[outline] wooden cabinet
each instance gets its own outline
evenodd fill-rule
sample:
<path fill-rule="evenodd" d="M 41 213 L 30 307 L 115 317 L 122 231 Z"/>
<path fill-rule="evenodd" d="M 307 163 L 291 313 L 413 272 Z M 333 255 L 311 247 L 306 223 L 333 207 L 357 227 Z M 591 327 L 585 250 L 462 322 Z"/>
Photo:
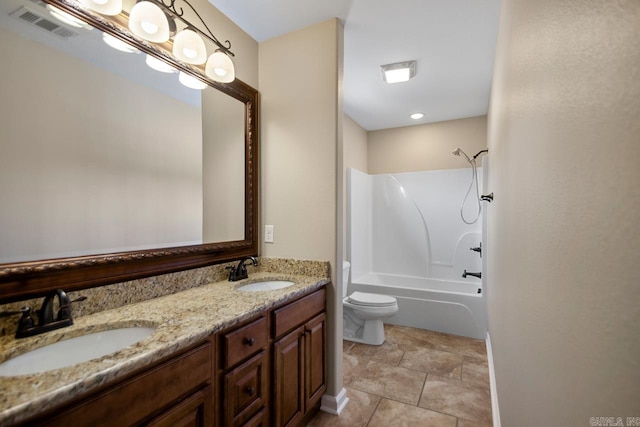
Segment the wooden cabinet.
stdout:
<path fill-rule="evenodd" d="M 204 342 L 152 366 L 134 373 L 124 380 L 104 386 L 91 394 L 78 397 L 66 404 L 43 413 L 22 424 L 32 426 L 99 426 L 208 427 L 259 427 L 304 425 L 319 408 L 321 396 L 326 391 L 327 369 L 326 342 L 326 292 L 323 288 L 262 314 L 240 325 L 219 333 Z"/>
<path fill-rule="evenodd" d="M 326 344 L 325 289 L 321 290 L 288 305 L 273 311 L 275 341 L 273 345 L 273 384 L 274 392 L 273 397 L 274 423 L 277 427 L 298 425 L 308 420 L 319 407 L 320 399 L 326 388 L 327 369 Z"/>
<path fill-rule="evenodd" d="M 252 420 L 257 413 L 266 410 L 269 399 L 268 374 L 269 370 L 267 345 L 269 340 L 266 317 L 261 317 L 241 327 L 222 333 L 220 337 L 222 353 L 221 417 L 221 426 L 241 426 Z"/>
<path fill-rule="evenodd" d="M 27 424 L 37 426 L 107 426 L 154 425 L 213 426 L 213 400 L 210 383 L 213 371 L 213 345 L 208 341 L 201 345 L 105 389 L 64 408 L 55 411 Z"/>

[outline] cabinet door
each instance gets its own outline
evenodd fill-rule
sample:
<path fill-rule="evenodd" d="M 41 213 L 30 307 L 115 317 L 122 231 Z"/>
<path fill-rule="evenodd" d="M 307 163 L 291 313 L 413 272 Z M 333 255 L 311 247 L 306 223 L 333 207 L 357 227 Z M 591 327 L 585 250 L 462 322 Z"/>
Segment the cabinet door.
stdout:
<path fill-rule="evenodd" d="M 192 395 L 147 424 L 150 427 L 209 427 L 213 426 L 212 394 L 211 390 L 211 386 L 207 386 L 206 388 Z"/>
<path fill-rule="evenodd" d="M 310 320 L 305 326 L 305 412 L 318 403 L 326 389 L 327 368 L 326 349 L 326 315 L 323 313 Z"/>
<path fill-rule="evenodd" d="M 264 406 L 267 400 L 267 365 L 266 353 L 263 351 L 225 375 L 225 382 L 224 404 L 225 420 L 224 424 L 227 426 L 236 426 L 240 425 L 248 418 L 262 407 Z"/>
<path fill-rule="evenodd" d="M 273 379 L 275 386 L 274 406 L 275 414 L 275 425 L 279 427 L 291 425 L 295 425 L 301 418 L 304 412 L 304 347 L 305 329 L 303 325 L 285 336 L 274 344 L 274 374 Z"/>

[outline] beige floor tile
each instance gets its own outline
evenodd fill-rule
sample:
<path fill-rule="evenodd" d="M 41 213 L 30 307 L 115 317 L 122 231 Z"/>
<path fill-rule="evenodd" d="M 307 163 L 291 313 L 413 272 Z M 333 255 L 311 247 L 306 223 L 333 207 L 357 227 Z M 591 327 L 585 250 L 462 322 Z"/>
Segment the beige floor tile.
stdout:
<path fill-rule="evenodd" d="M 487 365 L 480 364 L 464 361 L 462 367 L 462 380 L 463 384 L 465 384 L 476 387 L 481 387 L 487 389 L 491 388 L 490 387 L 489 369 Z"/>
<path fill-rule="evenodd" d="M 417 405 L 423 385 L 427 374 L 404 368 L 392 366 L 372 360 L 367 364 L 360 377 L 351 379 L 351 387 L 372 394 L 397 400 L 406 403 Z"/>
<path fill-rule="evenodd" d="M 428 348 L 421 348 L 413 350 L 406 351 L 398 366 L 418 370 L 422 372 L 435 374 L 440 376 L 444 376 L 457 379 L 461 378 L 462 365 L 463 359 L 461 355 Z"/>
<path fill-rule="evenodd" d="M 431 374 L 427 377 L 418 406 L 473 421 L 489 424 L 491 423 L 491 409 L 490 394 L 488 389 L 481 388 L 465 385 L 462 381 L 448 378 L 435 376 Z"/>
<path fill-rule="evenodd" d="M 460 418 L 458 418 L 458 422 L 457 427 L 492 427 L 492 425 L 490 424 L 479 423 Z"/>
<path fill-rule="evenodd" d="M 352 383 L 353 379 L 361 377 L 370 359 L 369 357 L 360 356 L 348 353 L 343 353 L 343 385 L 346 387 Z"/>
<path fill-rule="evenodd" d="M 389 427 L 393 426 L 410 427 L 456 427 L 456 418 L 454 417 L 428 410 L 386 399 L 382 399 L 371 420 L 368 427 Z"/>
<path fill-rule="evenodd" d="M 396 345 L 396 344 L 385 341 L 382 345 L 378 346 L 369 345 L 357 343 L 349 349 L 349 354 L 368 357 L 372 360 L 375 360 L 379 362 L 397 366 L 405 352 Z"/>
<path fill-rule="evenodd" d="M 388 329 L 387 340 L 393 343 L 402 349 L 409 350 L 416 347 L 431 348 L 443 351 L 456 353 L 464 356 L 477 357 L 486 357 L 486 347 L 484 341 L 448 334 L 408 327 L 400 327 L 396 326 Z"/>
<path fill-rule="evenodd" d="M 348 427 L 363 427 L 367 425 L 381 399 L 381 397 L 366 393 L 355 389 L 347 388 L 347 394 L 349 402 L 343 411 L 339 416 L 332 415 L 321 411 L 311 421 L 307 426 L 312 427 L 331 427 L 335 426 L 339 427 L 343 426 Z"/>

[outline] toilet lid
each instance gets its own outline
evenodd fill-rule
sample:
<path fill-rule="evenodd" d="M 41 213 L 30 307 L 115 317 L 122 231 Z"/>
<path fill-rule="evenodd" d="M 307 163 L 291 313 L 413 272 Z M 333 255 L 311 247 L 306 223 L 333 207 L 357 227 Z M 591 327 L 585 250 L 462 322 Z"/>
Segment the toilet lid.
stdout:
<path fill-rule="evenodd" d="M 384 295 L 367 293 L 359 292 L 355 292 L 348 297 L 348 301 L 353 304 L 365 306 L 388 306 L 395 305 L 397 302 L 395 298 L 390 296 Z"/>

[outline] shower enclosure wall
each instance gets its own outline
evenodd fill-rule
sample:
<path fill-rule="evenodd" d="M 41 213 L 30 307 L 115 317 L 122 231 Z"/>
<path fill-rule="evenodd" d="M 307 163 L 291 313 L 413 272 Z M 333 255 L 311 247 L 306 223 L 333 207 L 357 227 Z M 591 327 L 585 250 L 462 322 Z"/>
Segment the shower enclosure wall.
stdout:
<path fill-rule="evenodd" d="M 484 280 L 471 276 L 462 279 L 463 272 L 483 272 L 481 254 L 469 248 L 479 248 L 483 239 L 483 218 L 482 213 L 474 224 L 467 225 L 461 220 L 460 209 L 471 180 L 471 168 L 393 174 L 369 175 L 354 169 L 348 169 L 348 258 L 352 265 L 349 292 L 358 291 L 390 295 L 398 300 L 399 312 L 384 322 L 415 327 L 482 339 L 486 338 L 486 309 Z M 474 190 L 464 206 L 464 216 L 467 221 L 476 217 L 478 208 Z M 478 177 L 481 190 L 483 168 L 478 168 Z"/>

